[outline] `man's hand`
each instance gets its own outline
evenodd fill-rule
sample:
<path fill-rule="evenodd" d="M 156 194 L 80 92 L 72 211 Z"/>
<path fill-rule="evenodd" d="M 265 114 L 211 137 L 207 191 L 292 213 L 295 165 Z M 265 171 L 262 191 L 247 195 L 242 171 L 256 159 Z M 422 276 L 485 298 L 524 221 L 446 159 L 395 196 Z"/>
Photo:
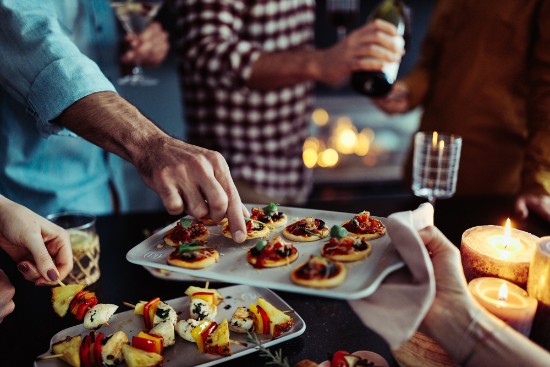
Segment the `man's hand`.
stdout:
<path fill-rule="evenodd" d="M 515 202 L 515 210 L 518 217 L 523 220 L 527 218 L 530 210 L 539 215 L 548 222 L 550 222 L 550 195 L 539 195 L 525 194 L 518 197 Z"/>
<path fill-rule="evenodd" d="M 410 99 L 409 88 L 403 81 L 398 81 L 394 83 L 391 91 L 385 97 L 372 99 L 373 103 L 379 108 L 383 111 L 389 114 L 398 114 L 406 112 L 410 109 Z"/>
<path fill-rule="evenodd" d="M 399 62 L 404 52 L 404 42 L 403 37 L 398 34 L 396 28 L 391 23 L 377 19 L 356 30 L 332 47 L 324 51 L 319 63 L 319 80 L 327 84 L 337 86 L 343 84 L 352 72 L 361 70 L 380 71 L 386 63 Z"/>
<path fill-rule="evenodd" d="M 124 53 L 121 57 L 121 61 L 123 64 L 147 66 L 152 67 L 157 66 L 165 60 L 169 50 L 169 45 L 168 34 L 163 29 L 161 25 L 157 22 L 153 22 L 140 34 L 129 33 L 124 37 L 129 46 L 129 50 Z"/>
<path fill-rule="evenodd" d="M 62 228 L 54 224 L 23 206 L 20 205 L 0 196 L 0 247 L 17 263 L 17 267 L 26 280 L 32 281 L 37 285 L 44 285 L 65 277 L 71 271 L 73 264 L 72 252 L 68 233 Z"/>

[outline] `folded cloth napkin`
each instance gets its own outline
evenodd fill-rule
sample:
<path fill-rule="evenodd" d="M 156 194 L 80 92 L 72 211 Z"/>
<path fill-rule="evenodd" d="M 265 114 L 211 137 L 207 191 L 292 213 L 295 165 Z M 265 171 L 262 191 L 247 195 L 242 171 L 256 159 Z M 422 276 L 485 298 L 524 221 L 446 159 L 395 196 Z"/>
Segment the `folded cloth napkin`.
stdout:
<path fill-rule="evenodd" d="M 426 203 L 419 206 L 416 210 L 396 213 L 388 216 L 387 229 L 393 245 L 402 259 L 406 266 L 389 275 L 374 293 L 362 299 L 348 301 L 349 304 L 365 325 L 379 334 L 386 340 L 392 349 L 396 349 L 409 339 L 417 329 L 430 307 L 435 297 L 435 282 L 432 264 L 427 251 L 417 231 L 433 224 L 434 210 L 432 204 Z"/>

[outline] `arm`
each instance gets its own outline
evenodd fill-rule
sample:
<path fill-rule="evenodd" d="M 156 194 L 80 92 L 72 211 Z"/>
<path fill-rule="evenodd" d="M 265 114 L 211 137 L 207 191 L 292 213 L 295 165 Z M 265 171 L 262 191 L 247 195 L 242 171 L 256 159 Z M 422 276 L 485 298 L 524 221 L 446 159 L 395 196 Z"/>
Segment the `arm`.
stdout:
<path fill-rule="evenodd" d="M 526 218 L 531 210 L 550 222 L 550 26 L 547 21 L 550 11 L 550 1 L 544 1 L 537 13 L 536 25 L 533 36 L 535 40 L 532 54 L 528 62 L 530 89 L 527 104 L 527 124 L 529 131 L 529 142 L 526 148 L 525 162 L 522 174 L 522 186 L 520 194 L 516 202 L 516 210 L 521 218 Z"/>
<path fill-rule="evenodd" d="M 318 81 L 334 85 L 341 84 L 353 70 L 380 70 L 385 62 L 399 60 L 402 55 L 402 40 L 393 25 L 379 20 L 365 25 L 334 46 L 325 50 L 312 50 L 308 37 L 303 37 L 302 41 L 285 47 L 273 46 L 274 51 L 266 51 L 263 45 L 241 36 L 245 33 L 246 11 L 247 2 L 241 1 L 216 1 L 205 0 L 196 2 L 182 2 L 179 11 L 181 15 L 181 46 L 182 62 L 192 70 L 206 76 L 206 82 L 213 87 L 219 85 L 232 86 L 239 85 L 257 89 L 272 89 L 290 86 L 307 81 Z M 313 23 L 304 20 L 295 30 L 297 34 L 309 33 L 313 31 Z M 306 7 L 300 11 L 312 14 L 312 9 Z"/>
<path fill-rule="evenodd" d="M 15 289 L 4 272 L 4 271 L 0 269 L 0 324 L 6 316 L 13 312 L 15 305 L 13 299 L 15 293 Z"/>
<path fill-rule="evenodd" d="M 399 61 L 403 52 L 402 46 L 403 42 L 395 27 L 389 23 L 379 20 L 375 20 L 364 25 L 330 48 L 322 50 L 285 51 L 269 53 L 262 52 L 258 60 L 253 64 L 251 77 L 247 82 L 247 86 L 258 89 L 269 89 L 285 87 L 307 81 L 317 81 L 332 85 L 341 85 L 353 71 L 364 70 L 381 70 L 385 63 Z"/>
<path fill-rule="evenodd" d="M 100 92 L 86 96 L 69 107 L 56 119 L 57 123 L 68 128 L 86 139 L 127 160 L 136 167 L 146 185 L 160 196 L 166 209 L 172 214 L 180 214 L 184 211 L 197 218 L 209 217 L 214 220 L 218 221 L 227 216 L 234 239 L 239 243 L 246 239 L 246 232 L 241 201 L 233 182 L 226 161 L 219 153 L 185 143 L 170 137 L 139 112 L 136 108 L 117 94 L 109 92 Z"/>
<path fill-rule="evenodd" d="M 422 327 L 452 356 L 454 360 L 465 366 L 480 366 L 487 365 L 510 366 L 547 366 L 550 362 L 550 354 L 546 351 L 487 312 L 477 303 L 469 293 L 461 267 L 459 250 L 435 227 L 429 227 L 420 231 L 420 235 L 428 250 L 433 263 L 436 282 L 436 297 L 428 313 L 422 323 Z"/>
<path fill-rule="evenodd" d="M 40 286 L 66 277 L 74 265 L 68 232 L 28 209 L 0 195 L 0 246 L 17 264 L 19 270 L 27 280 L 31 281 Z"/>

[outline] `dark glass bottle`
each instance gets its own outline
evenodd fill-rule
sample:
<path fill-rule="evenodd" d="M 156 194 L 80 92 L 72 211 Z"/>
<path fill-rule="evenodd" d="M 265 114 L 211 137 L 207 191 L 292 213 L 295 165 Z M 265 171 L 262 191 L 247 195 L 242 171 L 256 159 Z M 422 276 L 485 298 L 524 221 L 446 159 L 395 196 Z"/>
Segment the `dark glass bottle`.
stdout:
<path fill-rule="evenodd" d="M 380 71 L 359 71 L 352 73 L 351 80 L 352 88 L 359 93 L 374 98 L 383 97 L 391 90 L 392 86 L 396 79 L 400 63 L 389 63 Z M 369 15 L 367 21 L 377 18 L 387 21 L 395 25 L 398 31 L 405 39 L 408 37 L 410 29 L 410 9 L 400 0 L 383 0 Z"/>

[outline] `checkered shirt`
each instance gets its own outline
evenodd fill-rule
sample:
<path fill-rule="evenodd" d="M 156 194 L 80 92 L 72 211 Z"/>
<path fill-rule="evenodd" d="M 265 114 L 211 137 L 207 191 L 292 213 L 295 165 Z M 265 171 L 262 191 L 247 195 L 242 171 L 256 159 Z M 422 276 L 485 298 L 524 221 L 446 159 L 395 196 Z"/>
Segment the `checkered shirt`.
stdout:
<path fill-rule="evenodd" d="M 309 132 L 309 115 L 312 105 L 312 83 L 300 83 L 290 87 L 265 91 L 248 89 L 244 82 L 250 77 L 253 63 L 258 59 L 261 53 L 310 48 L 313 44 L 314 0 L 264 0 L 256 1 L 234 0 L 179 0 L 178 5 L 178 16 L 180 72 L 190 142 L 222 153 L 230 166 L 233 178 L 245 180 L 257 190 L 283 203 L 302 203 L 306 199 L 311 187 L 311 171 L 304 166 L 302 158 L 302 145 Z"/>

